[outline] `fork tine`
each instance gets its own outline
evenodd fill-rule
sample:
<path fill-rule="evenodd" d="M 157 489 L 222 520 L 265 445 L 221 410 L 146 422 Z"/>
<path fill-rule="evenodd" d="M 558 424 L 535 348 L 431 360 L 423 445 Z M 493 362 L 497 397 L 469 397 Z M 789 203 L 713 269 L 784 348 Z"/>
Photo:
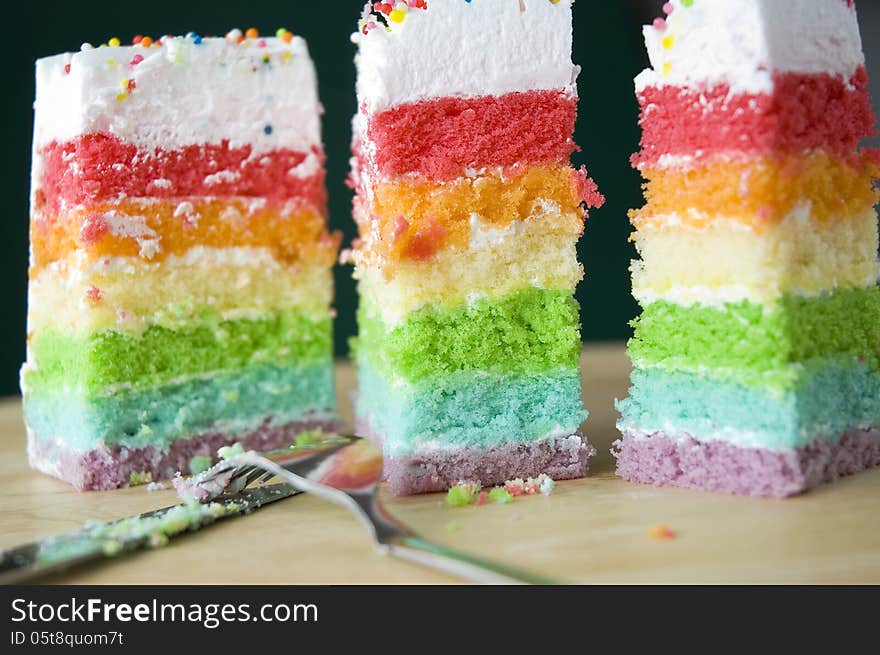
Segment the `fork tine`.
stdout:
<path fill-rule="evenodd" d="M 245 478 L 244 487 L 248 486 L 261 477 L 265 475 L 265 471 L 257 467 L 253 467 L 251 471 L 243 478 Z"/>

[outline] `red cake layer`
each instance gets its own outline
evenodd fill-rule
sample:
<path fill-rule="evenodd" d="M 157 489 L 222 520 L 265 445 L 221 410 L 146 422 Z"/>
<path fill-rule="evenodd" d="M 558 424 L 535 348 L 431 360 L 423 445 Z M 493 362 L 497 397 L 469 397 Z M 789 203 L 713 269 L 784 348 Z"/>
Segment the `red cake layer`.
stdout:
<path fill-rule="evenodd" d="M 86 205 L 123 197 L 146 197 L 169 198 L 192 196 L 237 196 L 266 198 L 271 201 L 301 200 L 321 209 L 327 201 L 324 181 L 323 152 L 317 148 L 311 153 L 283 149 L 254 154 L 250 146 L 230 147 L 229 143 L 192 145 L 176 150 L 157 149 L 145 151 L 110 134 L 94 132 L 62 143 L 52 142 L 38 153 L 43 159 L 36 202 L 50 214 L 56 213 L 61 205 Z M 290 174 L 291 170 L 303 163 L 310 154 L 317 155 L 320 163 L 315 172 L 303 177 Z"/>
<path fill-rule="evenodd" d="M 654 166 L 662 155 L 709 157 L 722 153 L 764 154 L 770 152 L 789 154 L 817 148 L 842 156 L 851 155 L 862 139 L 873 135 L 876 118 L 872 110 L 867 84 L 867 74 L 863 66 L 850 80 L 828 74 L 774 73 L 774 92 L 767 94 L 733 94 L 728 85 L 717 85 L 707 89 L 675 86 L 649 87 L 637 94 L 642 111 L 640 121 L 643 131 L 640 153 L 634 156 L 633 162 L 637 167 Z"/>
<path fill-rule="evenodd" d="M 386 179 L 416 173 L 433 181 L 448 181 L 461 176 L 466 169 L 500 168 L 520 163 L 565 163 L 577 148 L 572 139 L 577 114 L 577 97 L 561 91 L 549 90 L 470 98 L 446 97 L 398 106 L 370 117 L 368 123 L 368 137 L 375 147 L 375 165 L 380 176 Z"/>

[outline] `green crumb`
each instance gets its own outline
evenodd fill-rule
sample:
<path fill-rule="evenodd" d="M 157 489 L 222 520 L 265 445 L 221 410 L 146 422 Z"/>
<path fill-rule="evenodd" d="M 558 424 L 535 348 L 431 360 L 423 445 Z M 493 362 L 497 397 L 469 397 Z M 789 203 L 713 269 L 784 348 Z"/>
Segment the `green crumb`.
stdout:
<path fill-rule="evenodd" d="M 110 556 L 115 556 L 119 554 L 122 550 L 122 545 L 119 541 L 115 540 L 109 540 L 104 542 L 102 548 L 105 555 Z"/>
<path fill-rule="evenodd" d="M 497 504 L 507 504 L 513 501 L 513 497 L 504 487 L 495 487 L 488 492 L 488 500 Z"/>
<path fill-rule="evenodd" d="M 235 403 L 239 401 L 240 397 L 240 393 L 236 390 L 227 391 L 223 392 L 223 396 L 226 401 L 230 403 Z"/>
<path fill-rule="evenodd" d="M 130 486 L 139 486 L 151 483 L 152 481 L 152 473 L 149 471 L 134 472 L 134 471 L 130 473 L 129 480 Z"/>
<path fill-rule="evenodd" d="M 717 307 L 700 305 L 681 305 L 665 300 L 653 301 L 632 324 L 636 331 L 628 346 L 631 358 L 638 367 L 656 366 L 669 370 L 698 370 L 708 368 L 747 385 L 791 388 L 799 376 L 800 364 L 831 357 L 865 360 L 872 369 L 880 368 L 880 290 L 872 284 L 869 288 L 839 290 L 815 296 L 785 295 L 773 306 L 746 300 Z"/>
<path fill-rule="evenodd" d="M 460 507 L 470 505 L 474 503 L 480 490 L 479 485 L 472 483 L 463 483 L 453 486 L 448 490 L 446 500 L 447 505 L 454 507 Z"/>
<path fill-rule="evenodd" d="M 191 475 L 198 475 L 209 469 L 212 465 L 212 457 L 205 455 L 195 455 L 189 461 L 189 471 Z"/>
<path fill-rule="evenodd" d="M 321 428 L 316 428 L 316 429 L 304 431 L 298 434 L 294 439 L 293 446 L 299 448 L 307 447 L 321 442 L 325 440 L 327 436 Z"/>
<path fill-rule="evenodd" d="M 217 453 L 220 458 L 226 460 L 231 458 L 235 456 L 243 454 L 245 451 L 241 443 L 237 442 L 231 446 L 225 446 L 218 449 Z"/>
<path fill-rule="evenodd" d="M 446 524 L 446 530 L 449 532 L 456 532 L 460 530 L 460 525 L 455 521 L 451 521 Z"/>

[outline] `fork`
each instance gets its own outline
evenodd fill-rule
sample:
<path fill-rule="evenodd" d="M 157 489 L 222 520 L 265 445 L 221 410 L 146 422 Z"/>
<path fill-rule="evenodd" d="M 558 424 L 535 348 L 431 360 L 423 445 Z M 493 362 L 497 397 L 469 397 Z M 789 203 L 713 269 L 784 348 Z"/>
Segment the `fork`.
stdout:
<path fill-rule="evenodd" d="M 299 491 L 308 492 L 349 509 L 370 529 L 375 544 L 381 553 L 422 565 L 471 581 L 489 584 L 560 584 L 553 579 L 427 541 L 391 516 L 381 503 L 379 496 L 379 484 L 382 478 L 382 452 L 372 441 L 358 437 L 334 435 L 314 445 L 260 454 L 252 451 L 236 455 L 193 477 L 174 481 L 180 495 L 202 501 L 221 499 L 230 494 L 239 493 L 253 483 L 264 483 L 277 476 Z"/>

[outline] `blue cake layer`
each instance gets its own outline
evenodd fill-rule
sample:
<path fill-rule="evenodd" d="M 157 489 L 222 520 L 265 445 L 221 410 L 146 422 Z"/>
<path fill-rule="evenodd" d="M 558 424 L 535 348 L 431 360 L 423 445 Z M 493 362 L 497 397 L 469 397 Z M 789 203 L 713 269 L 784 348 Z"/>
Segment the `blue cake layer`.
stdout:
<path fill-rule="evenodd" d="M 580 376 L 578 369 L 566 369 L 545 374 L 523 375 L 506 375 L 469 371 L 441 377 L 436 376 L 414 383 L 399 381 L 392 383 L 362 359 L 359 368 L 358 418 L 367 423 L 371 434 L 382 439 L 386 455 L 399 456 L 422 450 L 450 447 L 486 448 L 511 443 L 527 443 L 553 436 L 574 434 L 586 417 L 581 398 Z"/>
<path fill-rule="evenodd" d="M 209 431 L 224 431 L 231 436 L 245 432 L 267 417 L 279 423 L 297 420 L 308 413 L 316 418 L 333 418 L 336 408 L 332 362 L 328 357 L 327 362 L 303 367 L 260 365 L 175 384 L 170 384 L 150 389 L 122 391 L 108 396 L 88 399 L 61 392 L 27 392 L 24 398 L 24 409 L 27 423 L 36 438 L 62 439 L 68 450 L 85 451 L 105 445 L 138 448 L 149 446 L 165 448 L 174 440 Z"/>
<path fill-rule="evenodd" d="M 818 438 L 837 440 L 847 429 L 880 427 L 880 374 L 865 362 L 855 362 L 848 365 L 839 362 L 813 366 L 803 371 L 792 390 L 738 384 L 734 382 L 714 379 L 707 374 L 665 370 L 658 368 L 635 368 L 629 397 L 616 404 L 622 416 L 618 425 L 625 432 L 685 434 L 701 441 L 722 440 L 744 447 L 764 448 L 775 451 L 792 450 L 806 445 Z"/>

